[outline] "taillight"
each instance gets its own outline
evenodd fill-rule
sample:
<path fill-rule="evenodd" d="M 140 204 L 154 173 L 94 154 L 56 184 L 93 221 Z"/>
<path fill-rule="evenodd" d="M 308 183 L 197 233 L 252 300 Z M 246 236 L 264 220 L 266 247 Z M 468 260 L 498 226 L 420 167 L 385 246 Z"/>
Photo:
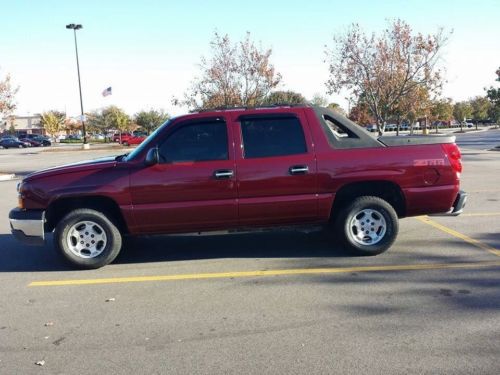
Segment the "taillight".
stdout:
<path fill-rule="evenodd" d="M 458 177 L 462 170 L 461 155 L 460 150 L 456 144 L 454 143 L 449 143 L 447 144 L 442 144 L 442 147 L 449 160 L 452 167 L 455 172 L 456 170 Z"/>

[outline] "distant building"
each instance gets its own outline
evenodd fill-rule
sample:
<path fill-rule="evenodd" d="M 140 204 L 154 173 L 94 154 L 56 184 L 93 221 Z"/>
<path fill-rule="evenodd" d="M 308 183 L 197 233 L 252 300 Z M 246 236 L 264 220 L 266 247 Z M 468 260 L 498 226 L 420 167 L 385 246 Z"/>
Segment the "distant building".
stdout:
<path fill-rule="evenodd" d="M 41 124 L 41 114 L 36 114 L 31 116 L 14 116 L 14 115 L 6 117 L 0 120 L 0 134 L 8 133 L 13 126 L 16 134 L 44 134 L 44 130 Z"/>

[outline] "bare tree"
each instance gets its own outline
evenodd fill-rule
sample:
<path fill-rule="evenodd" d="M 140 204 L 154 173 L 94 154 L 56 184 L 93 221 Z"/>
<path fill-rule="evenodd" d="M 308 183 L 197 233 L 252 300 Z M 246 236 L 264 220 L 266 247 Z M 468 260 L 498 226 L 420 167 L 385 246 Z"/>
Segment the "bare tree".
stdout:
<path fill-rule="evenodd" d="M 212 53 L 210 58 L 202 57 L 200 65 L 201 74 L 193 83 L 183 100 L 173 99 L 174 104 L 186 105 L 192 108 L 209 108 L 225 106 L 253 106 L 261 104 L 269 93 L 281 82 L 281 76 L 270 62 L 272 49 L 263 50 L 261 46 L 257 46 L 250 38 L 250 33 L 239 43 L 233 44 L 227 35 L 220 36 L 216 31 L 210 44 Z"/>
<path fill-rule="evenodd" d="M 11 78 L 8 73 L 5 78 L 0 80 L 0 115 L 7 115 L 11 113 L 15 110 L 16 106 L 14 98 L 19 88 L 17 87 L 13 87 L 11 82 Z"/>
<path fill-rule="evenodd" d="M 431 94 L 438 93 L 442 86 L 442 71 L 438 66 L 441 50 L 447 39 L 442 28 L 432 35 L 413 34 L 410 25 L 399 19 L 390 23 L 389 27 L 378 36 L 374 33 L 370 35 L 365 34 L 357 24 L 353 24 L 346 33 L 334 37 L 334 46 L 326 51 L 330 74 L 326 84 L 330 93 L 337 93 L 344 89 L 350 91 L 354 97 L 358 98 L 363 95 L 363 100 L 369 107 L 375 118 L 379 134 L 383 133 L 386 121 L 389 117 L 393 116 L 397 108 L 401 109 L 401 100 L 410 95 L 416 90 L 423 88 Z"/>

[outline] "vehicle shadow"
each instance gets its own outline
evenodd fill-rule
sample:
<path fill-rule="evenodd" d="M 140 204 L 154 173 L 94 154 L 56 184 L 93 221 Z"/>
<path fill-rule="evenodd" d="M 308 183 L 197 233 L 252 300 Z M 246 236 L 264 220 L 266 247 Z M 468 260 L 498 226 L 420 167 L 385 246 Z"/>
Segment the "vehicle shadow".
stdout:
<path fill-rule="evenodd" d="M 155 236 L 126 238 L 124 249 L 114 263 L 130 263 L 176 261 L 202 259 L 235 258 L 310 258 L 333 257 L 353 257 L 353 256 L 321 232 L 306 233 L 293 231 L 215 235 Z"/>
<path fill-rule="evenodd" d="M 114 264 L 125 264 L 228 258 L 311 258 L 334 257 L 354 257 L 332 241 L 320 232 L 305 233 L 291 232 L 254 233 L 199 236 L 200 235 L 129 237 L 124 239 L 124 247 Z M 47 235 L 46 244 L 42 247 L 32 247 L 21 244 L 10 234 L 0 234 L 0 272 L 44 272 L 73 270 L 52 247 L 52 235 Z"/>

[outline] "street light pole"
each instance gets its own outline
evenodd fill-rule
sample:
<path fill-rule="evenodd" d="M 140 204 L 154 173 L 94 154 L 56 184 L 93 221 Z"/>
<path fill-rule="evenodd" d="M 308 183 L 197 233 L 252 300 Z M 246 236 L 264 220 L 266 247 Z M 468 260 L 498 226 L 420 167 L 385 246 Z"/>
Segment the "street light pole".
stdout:
<path fill-rule="evenodd" d="M 83 101 L 82 97 L 81 82 L 79 64 L 79 60 L 77 43 L 76 30 L 82 29 L 82 25 L 80 24 L 68 24 L 67 26 L 66 24 L 66 29 L 72 29 L 74 32 L 74 37 L 76 57 L 77 67 L 78 80 L 80 100 L 81 112 L 81 117 L 83 137 L 83 146 L 84 148 L 88 148 L 86 133 L 85 123 L 84 118 Z"/>

